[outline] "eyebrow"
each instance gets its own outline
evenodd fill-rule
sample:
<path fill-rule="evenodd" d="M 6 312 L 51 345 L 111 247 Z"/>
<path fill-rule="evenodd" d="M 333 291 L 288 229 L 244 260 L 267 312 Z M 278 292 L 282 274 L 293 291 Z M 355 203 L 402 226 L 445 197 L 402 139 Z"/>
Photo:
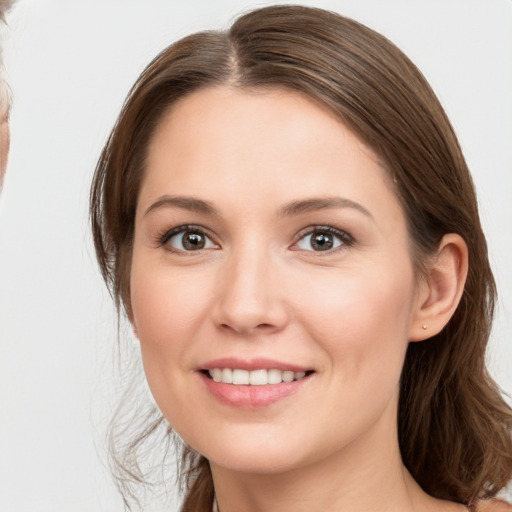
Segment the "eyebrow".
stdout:
<path fill-rule="evenodd" d="M 324 209 L 339 208 L 352 208 L 362 213 L 369 218 L 373 219 L 372 215 L 365 207 L 358 203 L 349 199 L 340 197 L 320 197 L 316 198 L 309 198 L 307 199 L 294 201 L 281 208 L 278 212 L 280 216 L 295 216 L 310 212 Z"/>
<path fill-rule="evenodd" d="M 213 204 L 207 201 L 192 197 L 184 196 L 172 196 L 164 195 L 146 209 L 144 216 L 146 216 L 153 211 L 154 211 L 163 207 L 177 207 L 186 210 L 213 216 L 219 216 L 219 212 L 213 205 Z"/>
<path fill-rule="evenodd" d="M 352 208 L 362 213 L 373 220 L 373 217 L 369 211 L 360 204 L 347 198 L 337 197 L 319 197 L 293 201 L 279 209 L 278 215 L 282 217 L 296 216 L 313 211 L 335 208 Z M 172 196 L 164 195 L 148 207 L 143 215 L 146 216 L 153 211 L 165 207 L 177 207 L 186 210 L 213 216 L 219 217 L 220 213 L 211 202 L 196 198 L 187 196 Z"/>

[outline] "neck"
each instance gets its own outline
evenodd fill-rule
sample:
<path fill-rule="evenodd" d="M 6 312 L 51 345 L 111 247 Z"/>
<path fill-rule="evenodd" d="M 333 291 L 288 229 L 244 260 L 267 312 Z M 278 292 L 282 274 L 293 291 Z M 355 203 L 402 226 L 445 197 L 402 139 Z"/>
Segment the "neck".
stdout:
<path fill-rule="evenodd" d="M 216 494 L 220 512 L 309 512 L 316 509 L 325 512 L 417 512 L 461 512 L 467 509 L 456 504 L 436 500 L 422 491 L 403 465 L 400 454 L 397 435 L 392 436 L 384 424 L 378 425 L 364 436 L 341 450 L 310 464 L 280 472 L 262 474 L 234 471 L 211 463 Z M 388 439 L 387 444 L 381 440 Z"/>
<path fill-rule="evenodd" d="M 410 478 L 402 465 L 393 464 L 384 471 L 380 471 L 369 461 L 356 468 L 352 463 L 341 466 L 332 456 L 329 461 L 322 460 L 322 464 L 312 464 L 307 467 L 275 474 L 236 473 L 211 465 L 220 512 L 286 512 L 291 511 L 298 512 L 316 510 L 327 512 L 343 510 L 354 512 L 361 510 L 367 512 L 388 510 L 383 508 L 382 496 L 387 495 L 393 503 L 408 504 L 407 482 Z M 391 502 L 389 510 L 399 511 L 403 509 L 391 507 Z"/>

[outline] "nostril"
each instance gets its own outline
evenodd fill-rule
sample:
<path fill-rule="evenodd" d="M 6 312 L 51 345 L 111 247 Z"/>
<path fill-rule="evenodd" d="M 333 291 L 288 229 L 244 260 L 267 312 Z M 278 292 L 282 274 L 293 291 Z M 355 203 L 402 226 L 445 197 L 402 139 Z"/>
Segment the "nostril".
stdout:
<path fill-rule="evenodd" d="M 258 324 L 256 328 L 263 330 L 276 329 L 274 328 L 276 327 L 271 324 L 267 323 Z"/>
<path fill-rule="evenodd" d="M 218 325 L 222 330 L 244 335 L 258 333 L 270 333 L 274 331 L 278 330 L 278 327 L 269 323 L 262 323 L 254 325 L 249 324 L 245 325 L 241 323 L 232 325 L 228 323 L 222 323 Z"/>

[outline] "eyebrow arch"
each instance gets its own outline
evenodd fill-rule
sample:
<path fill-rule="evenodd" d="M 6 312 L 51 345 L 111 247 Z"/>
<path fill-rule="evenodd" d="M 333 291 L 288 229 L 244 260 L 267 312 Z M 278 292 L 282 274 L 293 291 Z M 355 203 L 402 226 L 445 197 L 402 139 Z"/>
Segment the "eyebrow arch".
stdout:
<path fill-rule="evenodd" d="M 163 207 L 177 207 L 186 210 L 213 216 L 219 216 L 219 212 L 210 202 L 192 197 L 184 196 L 175 196 L 163 195 L 155 202 L 148 207 L 144 213 L 145 216 L 154 211 Z"/>
<path fill-rule="evenodd" d="M 317 210 L 335 208 L 352 208 L 357 210 L 366 216 L 373 219 L 373 217 L 367 209 L 358 203 L 347 198 L 335 197 L 319 197 L 293 201 L 279 209 L 278 216 L 295 216 Z M 212 216 L 220 216 L 219 212 L 210 202 L 196 198 L 187 196 L 174 196 L 164 195 L 148 207 L 144 213 L 145 216 L 154 211 L 163 207 L 175 207 Z"/>
<path fill-rule="evenodd" d="M 360 204 L 347 198 L 337 197 L 320 197 L 318 198 L 309 198 L 307 199 L 294 201 L 282 207 L 279 211 L 279 216 L 294 216 L 309 212 L 323 209 L 338 208 L 352 208 L 362 213 L 373 220 L 373 217 L 369 211 Z"/>

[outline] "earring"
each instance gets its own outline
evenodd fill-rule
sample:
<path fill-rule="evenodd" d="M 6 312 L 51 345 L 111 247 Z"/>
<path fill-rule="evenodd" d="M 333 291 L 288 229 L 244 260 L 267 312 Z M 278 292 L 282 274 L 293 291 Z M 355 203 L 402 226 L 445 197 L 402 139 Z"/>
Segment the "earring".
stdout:
<path fill-rule="evenodd" d="M 427 330 L 427 324 L 423 324 L 422 327 L 423 330 Z"/>

